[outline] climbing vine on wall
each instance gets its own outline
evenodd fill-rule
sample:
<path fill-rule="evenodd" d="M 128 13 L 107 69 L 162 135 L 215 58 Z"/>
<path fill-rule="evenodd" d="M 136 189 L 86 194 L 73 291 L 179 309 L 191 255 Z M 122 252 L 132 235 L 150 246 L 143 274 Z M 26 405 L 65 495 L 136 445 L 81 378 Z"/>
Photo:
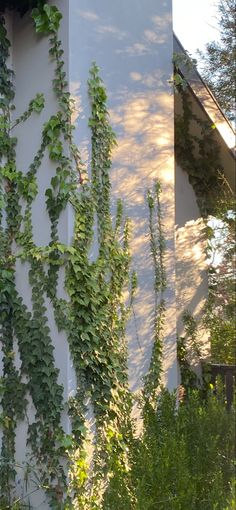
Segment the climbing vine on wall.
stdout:
<path fill-rule="evenodd" d="M 110 210 L 110 183 L 109 176 L 112 149 L 115 143 L 115 136 L 109 125 L 106 104 L 106 93 L 96 65 L 92 65 L 89 86 L 91 105 L 91 117 L 89 123 L 92 135 L 91 179 L 82 175 L 84 171 L 79 152 L 73 141 L 71 119 L 71 103 L 63 66 L 63 51 L 57 36 L 61 15 L 55 7 L 45 5 L 32 11 L 37 33 L 50 36 L 50 56 L 55 63 L 54 91 L 60 108 L 44 125 L 39 149 L 25 175 L 18 171 L 16 164 L 17 139 L 11 136 L 13 128 L 44 109 L 44 96 L 39 93 L 30 101 L 28 109 L 11 123 L 11 112 L 14 93 L 11 83 L 11 72 L 7 67 L 9 45 L 2 17 L 1 22 L 2 67 L 0 88 L 2 96 L 1 105 L 1 210 L 6 209 L 6 218 L 1 218 L 1 340 L 3 347 L 3 375 L 1 383 L 2 426 L 3 430 L 2 461 L 0 476 L 2 498 L 1 505 L 12 506 L 11 490 L 14 486 L 15 428 L 18 421 L 27 414 L 27 400 L 31 397 L 35 408 L 35 418 L 28 428 L 28 443 L 30 447 L 30 458 L 37 463 L 37 471 L 52 508 L 61 508 L 62 503 L 82 506 L 99 504 L 106 479 L 116 458 L 121 470 L 127 470 L 126 447 L 131 433 L 130 414 L 131 400 L 127 384 L 125 328 L 136 287 L 136 276 L 129 273 L 129 221 L 123 218 L 122 204 L 118 201 L 116 218 L 113 226 Z M 55 367 L 52 342 L 46 311 L 46 299 L 52 300 L 58 330 L 66 329 L 78 385 L 77 393 L 68 403 L 72 426 L 72 436 L 65 436 L 60 424 L 63 401 L 62 387 L 58 383 L 58 371 Z M 51 226 L 51 240 L 47 247 L 37 246 L 34 240 L 32 218 L 32 204 L 38 193 L 37 174 L 46 152 L 55 167 L 55 174 L 51 180 L 51 187 L 45 190 L 45 200 Z M 86 461 L 86 432 L 85 421 L 87 409 L 85 403 L 86 397 L 91 403 L 96 421 L 96 440 L 94 448 L 92 486 Z M 75 217 L 74 240 L 70 248 L 59 242 L 58 223 L 60 215 L 70 202 L 73 206 Z M 32 309 L 28 309 L 19 295 L 15 283 L 15 266 L 17 259 L 28 267 L 28 279 L 32 295 Z M 65 301 L 57 297 L 58 270 L 65 265 L 65 286 L 70 300 Z M 96 261 L 90 260 L 90 250 L 95 240 L 95 224 L 97 228 L 99 252 Z M 70 467 L 70 483 L 67 491 L 62 461 L 65 454 Z M 15 365 L 13 342 L 17 342 L 21 362 L 19 370 Z M 68 142 L 71 155 L 66 157 L 63 147 L 64 141 Z M 126 289 L 130 291 L 130 303 L 125 303 L 123 296 Z M 14 387 L 15 400 L 8 404 Z"/>
<path fill-rule="evenodd" d="M 201 359 L 201 353 L 200 348 L 198 344 L 198 326 L 197 322 L 191 314 L 187 311 L 184 312 L 182 319 L 184 327 L 184 334 L 178 338 L 177 345 L 177 356 L 179 364 L 181 376 L 181 382 L 184 388 L 184 391 L 189 391 L 201 384 L 197 377 L 196 373 L 192 370 L 191 365 L 190 355 L 194 356 L 198 361 L 198 363 Z"/>
<path fill-rule="evenodd" d="M 147 197 L 149 212 L 149 228 L 150 246 L 154 270 L 154 293 L 155 297 L 154 312 L 154 342 L 150 365 L 149 371 L 145 379 L 144 394 L 149 401 L 156 402 L 157 394 L 160 385 L 162 368 L 162 363 L 163 331 L 165 319 L 165 307 L 164 292 L 166 288 L 166 277 L 164 261 L 165 245 L 165 241 L 162 222 L 163 222 L 161 204 L 161 187 L 159 181 L 156 181 L 152 190 L 148 190 Z"/>
<path fill-rule="evenodd" d="M 1 297 L 1 304 L 0 308 L 1 326 L 2 353 L 3 375 L 1 379 L 1 398 L 2 412 L 1 416 L 2 438 L 2 463 L 0 469 L 1 489 L 4 489 L 7 498 L 9 499 L 14 478 L 15 472 L 13 464 L 15 453 L 15 432 L 17 420 L 22 417 L 24 410 L 25 389 L 22 383 L 19 372 L 14 365 L 13 336 L 12 299 L 11 295 L 13 274 L 10 261 L 8 260 L 8 265 L 4 264 L 5 260 L 10 258 L 10 242 L 6 233 L 2 228 L 3 210 L 5 203 L 5 193 L 2 172 L 0 173 L 0 241 L 1 275 L 0 285 Z M 6 31 L 3 22 L 4 21 L 1 17 L 0 60 L 0 87 L 2 92 L 2 96 L 0 102 L 1 111 L 0 124 L 1 131 L 0 132 L 1 139 L 0 152 L 1 159 L 4 158 L 7 165 L 11 157 L 14 157 L 14 141 L 11 140 L 9 134 L 9 119 L 10 103 L 14 95 L 11 85 L 11 74 L 6 65 L 6 61 L 8 56 L 9 44 L 6 38 Z M 7 181 L 9 192 L 9 196 L 13 197 L 14 191 L 12 188 L 10 178 Z M 10 218 L 6 230 L 8 227 L 9 236 L 13 236 L 13 230 L 10 226 Z M 17 395 L 13 402 L 11 398 L 12 394 Z M 5 256 L 9 253 L 8 257 Z"/>
<path fill-rule="evenodd" d="M 110 192 L 110 175 L 112 151 L 117 139 L 111 128 L 106 104 L 107 95 L 96 64 L 91 67 L 88 87 L 91 109 L 89 124 L 91 132 L 91 170 L 87 172 L 74 142 L 71 118 L 73 107 L 64 70 L 63 53 L 58 33 L 62 16 L 56 7 L 41 3 L 31 11 L 36 34 L 49 37 L 49 56 L 54 65 L 53 89 L 58 102 L 58 110 L 44 123 L 38 149 L 25 174 L 17 168 L 17 141 L 13 131 L 31 116 L 38 117 L 45 106 L 44 95 L 39 92 L 29 103 L 27 110 L 13 121 L 14 90 L 12 84 L 12 71 L 8 68 L 9 46 L 3 16 L 0 25 L 0 94 L 0 156 L 1 160 L 0 175 L 0 337 L 3 355 L 3 375 L 1 379 L 1 426 L 3 434 L 0 470 L 1 508 L 14 508 L 13 490 L 15 483 L 15 440 L 17 423 L 22 420 L 28 421 L 28 465 L 36 465 L 38 487 L 44 490 L 51 508 L 100 509 L 114 489 L 113 476 L 115 471 L 127 497 L 131 502 L 130 451 L 133 440 L 133 428 L 131 417 L 132 400 L 128 386 L 127 369 L 126 323 L 132 307 L 137 285 L 136 273 L 130 271 L 130 254 L 129 250 L 130 222 L 124 217 L 122 203 L 118 200 L 114 220 L 111 215 Z M 147 194 L 150 217 L 150 240 L 155 276 L 154 346 L 150 372 L 145 381 L 147 397 L 154 397 L 160 381 L 163 321 L 165 309 L 163 294 L 165 287 L 164 252 L 160 199 L 160 186 L 158 182 Z M 77 382 L 76 394 L 65 403 L 54 356 L 54 347 L 48 322 L 47 307 L 48 301 L 52 304 L 57 329 L 66 333 Z M 51 228 L 50 242 L 45 246 L 39 246 L 35 243 L 32 216 L 32 206 L 38 194 L 38 175 L 45 156 L 49 157 L 54 172 L 49 186 L 45 191 L 45 203 Z M 74 234 L 71 247 L 61 243 L 58 230 L 60 215 L 70 205 L 74 212 Z M 22 265 L 26 268 L 32 306 L 27 306 L 18 292 L 15 279 L 16 269 Z M 60 268 L 64 269 L 67 299 L 58 298 L 58 284 L 61 273 Z M 72 434 L 65 434 L 61 425 L 61 414 L 66 411 L 70 416 Z M 87 423 L 88 412 L 93 412 L 95 427 L 93 440 Z M 32 401 L 35 416 L 28 418 L 28 406 Z M 98 253 L 95 260 L 90 256 L 95 245 Z M 70 151 L 65 152 L 65 144 Z"/>
<path fill-rule="evenodd" d="M 28 109 L 15 121 L 11 122 L 11 112 L 14 93 L 11 83 L 11 71 L 7 69 L 8 45 L 3 17 L 1 23 L 1 42 L 5 50 L 2 54 L 4 59 L 1 86 L 1 92 L 3 96 L 1 122 L 1 157 L 2 161 L 1 172 L 3 206 L 6 212 L 6 217 L 2 218 L 1 231 L 1 303 L 1 338 L 5 356 L 2 386 L 3 430 L 2 455 L 3 462 L 0 479 L 2 491 L 6 496 L 6 504 L 11 505 L 11 490 L 6 494 L 6 487 L 14 487 L 15 469 L 6 470 L 5 463 L 14 466 L 15 432 L 17 420 L 23 418 L 27 413 L 26 397 L 31 396 L 35 410 L 35 418 L 28 428 L 28 443 L 31 448 L 32 456 L 37 459 L 38 472 L 47 492 L 51 492 L 51 483 L 57 486 L 62 484 L 65 478 L 60 463 L 56 437 L 62 432 L 60 421 L 63 402 L 62 395 L 63 389 L 58 383 L 58 371 L 55 367 L 52 342 L 47 321 L 45 302 L 45 273 L 42 260 L 38 255 L 34 241 L 31 214 L 32 203 L 37 194 L 37 172 L 40 166 L 47 146 L 49 146 L 48 140 L 42 137 L 41 145 L 26 175 L 18 170 L 16 164 L 16 151 L 17 139 L 11 136 L 12 129 L 32 115 L 40 113 L 44 105 L 44 99 L 41 93 L 30 101 Z M 32 295 L 32 310 L 27 309 L 15 286 L 15 264 L 18 257 L 28 264 L 28 277 Z M 17 403 L 9 409 L 9 393 L 14 383 Z M 16 369 L 14 359 L 15 346 L 12 341 L 16 341 L 21 361 L 20 369 Z M 10 92 L 4 93 L 7 85 Z M 21 383 L 23 376 L 25 383 Z"/>
<path fill-rule="evenodd" d="M 173 62 L 174 64 L 174 83 L 175 91 L 180 99 L 181 107 L 181 113 L 176 114 L 175 119 L 175 150 L 176 158 L 182 169 L 188 173 L 189 177 L 189 182 L 193 186 L 201 213 L 205 217 L 216 212 L 219 205 L 219 196 L 222 203 L 232 194 L 226 184 L 221 160 L 219 146 L 215 139 L 215 126 L 208 121 L 204 120 L 194 113 L 192 105 L 191 96 L 189 92 L 188 85 L 180 70 L 179 65 L 183 63 L 187 72 L 191 71 L 196 65 L 196 61 L 184 56 L 178 54 L 174 54 Z M 194 126 L 194 134 L 192 131 Z"/>
<path fill-rule="evenodd" d="M 130 257 L 129 248 L 130 226 L 128 219 L 123 217 L 122 203 L 118 200 L 115 218 L 111 215 L 110 198 L 111 186 L 109 177 L 112 153 L 116 140 L 109 123 L 106 92 L 96 64 L 92 64 L 88 85 L 91 108 L 89 124 L 91 132 L 91 168 L 87 173 L 78 149 L 74 143 L 71 117 L 73 106 L 69 93 L 63 64 L 63 52 L 58 32 L 62 16 L 57 8 L 42 1 L 32 12 L 36 33 L 49 38 L 49 57 L 55 68 L 53 88 L 59 109 L 44 122 L 38 149 L 25 174 L 17 168 L 17 140 L 14 135 L 14 129 L 34 115 L 35 123 L 45 104 L 44 96 L 39 92 L 29 103 L 27 110 L 12 121 L 14 94 L 11 71 L 7 65 L 9 47 L 3 16 L 0 23 L 0 236 L 0 338 L 3 356 L 3 375 L 0 381 L 2 442 L 0 471 L 1 509 L 16 509 L 28 503 L 27 493 L 15 501 L 14 490 L 16 479 L 16 429 L 22 419 L 28 424 L 27 449 L 27 468 L 22 478 L 33 477 L 37 488 L 46 493 L 45 505 L 58 510 L 132 510 L 145 507 L 147 500 L 147 488 L 154 487 L 154 498 L 152 504 L 156 505 L 156 480 L 160 480 L 161 503 L 166 509 L 166 501 L 179 503 L 176 498 L 180 485 L 176 473 L 175 459 L 180 462 L 184 493 L 186 486 L 186 458 L 178 454 L 183 445 L 183 434 L 180 427 L 180 441 L 175 443 L 173 425 L 176 421 L 176 396 L 171 396 L 171 410 L 163 403 L 170 398 L 166 392 L 157 399 L 161 377 L 161 365 L 165 309 L 164 292 L 166 285 L 164 262 L 165 245 L 162 224 L 161 189 L 158 181 L 147 193 L 147 207 L 149 211 L 149 238 L 154 271 L 154 343 L 150 368 L 144 382 L 144 436 L 138 440 L 134 437 L 131 416 L 132 399 L 128 388 L 125 332 L 137 285 L 136 273 L 130 273 Z M 65 402 L 54 357 L 54 349 L 47 313 L 48 305 L 52 309 L 58 330 L 66 332 L 77 383 L 76 393 Z M 38 195 L 38 174 L 46 157 L 50 158 L 51 183 L 45 191 L 45 206 L 51 228 L 49 244 L 39 247 L 35 241 L 32 214 L 33 204 Z M 72 244 L 68 246 L 60 242 L 59 221 L 62 213 L 69 205 L 74 210 L 74 232 Z M 27 306 L 17 291 L 16 276 L 24 265 L 32 304 Z M 66 435 L 61 424 L 62 412 L 69 414 L 72 432 Z M 67 299 L 59 298 L 59 278 L 64 278 Z M 158 471 L 157 455 L 159 451 L 159 464 L 165 468 L 163 478 L 161 469 L 157 478 L 153 478 L 153 468 Z M 163 500 L 162 490 L 168 480 L 169 499 Z M 87 418 L 89 413 L 93 415 L 94 431 L 90 429 Z M 140 465 L 137 461 L 137 449 L 142 445 Z M 25 0 L 23 10 L 37 3 Z M 28 409 L 33 403 L 35 415 L 28 416 Z M 6 4 L 19 7 L 19 3 L 12 0 Z M 203 161 L 207 153 L 199 146 Z M 95 245 L 97 249 L 97 257 L 91 257 Z M 158 433 L 152 438 L 158 420 Z M 199 481 L 197 485 L 202 487 L 202 472 Z M 191 411 L 186 416 L 186 424 L 191 416 Z M 198 500 L 194 491 L 192 501 Z M 190 482 L 194 478 L 190 469 Z M 186 438 L 191 438 L 187 428 Z M 213 478 L 209 470 L 210 484 Z"/>
<path fill-rule="evenodd" d="M 129 235 L 129 220 L 122 220 L 122 204 L 118 202 L 115 224 L 113 228 L 110 210 L 110 187 L 109 172 L 111 164 L 111 151 L 116 139 L 109 125 L 106 104 L 106 93 L 98 72 L 98 67 L 94 64 L 91 69 L 89 83 L 89 94 L 91 102 L 91 116 L 89 123 L 92 134 L 91 180 L 82 185 L 82 193 L 75 198 L 75 237 L 73 245 L 74 253 L 69 262 L 66 283 L 68 293 L 71 297 L 71 309 L 69 337 L 70 347 L 79 386 L 83 385 L 84 395 L 88 396 L 92 405 L 96 422 L 96 440 L 93 453 L 94 465 L 91 485 L 88 474 L 84 473 L 84 484 L 78 472 L 73 474 L 74 504 L 85 508 L 90 504 L 99 509 L 113 454 L 120 458 L 121 465 L 125 466 L 125 444 L 128 440 L 130 408 L 131 402 L 127 382 L 125 327 L 127 318 L 135 290 L 133 277 L 129 273 L 130 258 L 128 245 Z M 73 400 L 71 408 L 73 436 L 83 442 L 87 437 L 80 431 L 84 431 L 85 409 L 81 410 L 81 393 Z M 94 261 L 90 261 L 90 250 L 94 237 L 95 218 L 98 243 L 98 258 Z M 123 294 L 126 286 L 130 286 L 130 302 L 127 307 L 124 302 Z M 82 412 L 78 413 L 78 405 Z"/>

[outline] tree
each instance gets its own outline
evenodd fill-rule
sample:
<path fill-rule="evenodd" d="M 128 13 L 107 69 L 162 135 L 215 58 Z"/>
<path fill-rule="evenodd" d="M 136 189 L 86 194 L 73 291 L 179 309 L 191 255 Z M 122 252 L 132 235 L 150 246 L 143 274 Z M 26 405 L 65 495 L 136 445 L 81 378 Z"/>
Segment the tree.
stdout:
<path fill-rule="evenodd" d="M 235 259 L 235 231 L 236 221 L 235 206 L 232 200 L 228 200 L 227 206 L 228 210 L 221 210 L 217 218 L 214 222 L 213 228 L 208 227 L 211 235 L 210 244 L 212 255 L 212 261 L 209 272 L 209 296 L 204 321 L 210 331 L 212 361 L 219 363 L 225 363 L 234 364 L 236 357 L 235 332 L 235 314 L 236 296 L 235 292 L 236 286 Z"/>
<path fill-rule="evenodd" d="M 235 105 L 235 93 L 236 71 L 235 61 L 236 55 L 236 42 L 235 31 L 236 25 L 235 21 L 236 7 L 235 0 L 220 0 L 218 7 L 219 20 L 220 42 L 213 41 L 207 44 L 205 53 L 199 51 L 202 67 L 201 74 L 215 95 L 221 107 L 232 121 L 234 117 Z"/>
<path fill-rule="evenodd" d="M 233 196 L 229 192 L 229 197 L 219 200 L 218 209 L 215 213 L 215 218 L 210 245 L 216 256 L 211 265 L 209 273 L 209 297 L 205 321 L 210 331 L 212 356 L 213 361 L 220 363 L 235 363 L 235 250 L 235 205 Z M 219 42 L 213 41 L 207 44 L 205 53 L 199 51 L 202 76 L 213 92 L 223 110 L 230 120 L 235 119 L 235 91 L 236 69 L 235 63 L 236 53 L 235 21 L 236 7 L 235 0 L 219 0 L 218 6 Z"/>

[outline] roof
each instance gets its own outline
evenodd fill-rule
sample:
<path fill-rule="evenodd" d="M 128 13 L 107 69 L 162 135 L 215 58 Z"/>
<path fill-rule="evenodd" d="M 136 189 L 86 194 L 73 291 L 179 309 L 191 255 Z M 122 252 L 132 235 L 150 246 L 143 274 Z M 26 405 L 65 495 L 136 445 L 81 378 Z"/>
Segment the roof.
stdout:
<path fill-rule="evenodd" d="M 221 152 L 225 161 L 224 164 L 224 172 L 229 184 L 231 188 L 235 191 L 235 132 L 231 124 L 223 112 L 212 92 L 203 80 L 195 67 L 188 69 L 185 64 L 180 62 L 178 65 L 180 71 L 188 85 L 190 91 L 201 108 L 210 121 L 215 127 L 221 142 Z M 174 33 L 174 52 L 186 56 L 187 53 Z"/>

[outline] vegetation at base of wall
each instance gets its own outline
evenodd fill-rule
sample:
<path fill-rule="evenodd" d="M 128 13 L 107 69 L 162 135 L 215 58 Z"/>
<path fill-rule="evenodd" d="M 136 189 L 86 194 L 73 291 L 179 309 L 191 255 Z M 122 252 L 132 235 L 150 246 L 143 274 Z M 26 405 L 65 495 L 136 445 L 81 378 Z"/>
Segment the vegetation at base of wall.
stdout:
<path fill-rule="evenodd" d="M 209 391 L 207 398 L 203 400 L 201 392 L 192 389 L 187 398 L 183 396 L 176 406 L 176 394 L 171 394 L 165 390 L 161 390 L 155 408 L 151 405 L 145 405 L 144 422 L 144 428 L 141 437 L 132 439 L 129 446 L 130 469 L 124 473 L 120 465 L 111 454 L 112 475 L 107 486 L 102 505 L 96 505 L 96 501 L 80 506 L 67 504 L 61 507 L 65 510 L 71 510 L 75 508 L 93 510 L 98 507 L 104 510 L 154 510 L 158 509 L 185 510 L 231 510 L 235 509 L 234 476 L 234 450 L 235 432 L 234 428 L 235 418 L 234 410 L 227 411 L 220 393 L 217 397 Z M 13 504 L 12 510 L 23 508 Z M 83 466 L 81 457 L 79 466 Z"/>
<path fill-rule="evenodd" d="M 137 501 L 135 510 L 152 510 L 161 509 L 182 510 L 200 510 L 225 509 L 232 498 L 233 490 L 232 484 L 234 473 L 234 415 L 227 413 L 223 403 L 210 394 L 204 402 L 197 390 L 193 391 L 176 406 L 176 396 L 170 394 L 164 390 L 160 395 L 155 409 L 150 407 L 146 412 L 144 433 L 141 441 L 137 440 L 136 453 L 132 472 Z"/>
<path fill-rule="evenodd" d="M 131 452 L 131 470 L 129 476 L 131 480 L 131 495 L 127 492 L 124 478 L 120 476 L 120 472 L 116 470 L 105 494 L 103 510 L 164 510 L 168 509 L 175 510 L 220 510 L 233 509 L 235 504 L 234 493 L 234 412 L 228 413 L 221 398 L 210 394 L 203 400 L 202 393 L 197 390 L 192 390 L 176 404 L 176 394 L 171 394 L 165 390 L 161 390 L 155 406 L 145 404 L 144 410 L 144 429 L 141 437 L 133 440 Z"/>
<path fill-rule="evenodd" d="M 115 222 L 110 213 L 110 168 L 115 136 L 110 126 L 106 104 L 107 96 L 96 65 L 92 65 L 88 84 L 91 107 L 90 125 L 92 141 L 91 176 L 87 175 L 78 150 L 73 141 L 73 128 L 71 124 L 72 104 L 63 67 L 63 52 L 58 35 L 61 15 L 56 7 L 41 4 L 32 11 L 36 32 L 50 39 L 50 57 L 55 66 L 53 89 L 58 102 L 58 110 L 44 124 L 38 149 L 26 174 L 19 171 L 16 163 L 18 146 L 11 130 L 34 115 L 40 114 L 44 106 L 44 96 L 39 92 L 15 122 L 11 124 L 11 112 L 14 95 L 11 72 L 7 67 L 9 45 L 2 17 L 0 26 L 1 62 L 0 76 L 1 106 L 0 129 L 0 214 L 0 258 L 0 336 L 3 348 L 3 376 L 1 380 L 1 426 L 3 434 L 0 471 L 1 510 L 25 508 L 29 495 L 26 490 L 22 498 L 14 499 L 14 490 L 17 462 L 15 451 L 16 426 L 23 420 L 27 421 L 28 402 L 31 397 L 36 412 L 28 428 L 27 448 L 29 452 L 24 474 L 25 479 L 33 478 L 35 490 L 44 491 L 47 503 L 54 510 L 154 510 L 158 502 L 159 508 L 188 509 L 191 497 L 197 509 L 220 508 L 229 499 L 232 470 L 232 413 L 227 414 L 223 403 L 210 395 L 204 402 L 197 392 L 189 393 L 177 407 L 175 394 L 171 395 L 160 388 L 163 331 L 165 311 L 164 294 L 166 279 L 164 264 L 165 241 L 162 227 L 161 192 L 159 181 L 147 193 L 147 209 L 149 213 L 149 233 L 154 272 L 154 343 L 150 371 L 145 380 L 143 397 L 141 401 L 144 427 L 142 437 L 136 438 L 131 417 L 132 401 L 127 382 L 127 360 L 125 329 L 137 286 L 137 276 L 130 272 L 129 233 L 129 221 L 123 217 L 122 203 L 118 201 Z M 58 330 L 66 333 L 77 380 L 76 394 L 65 403 L 54 358 L 54 350 L 46 310 L 48 299 L 52 305 Z M 33 236 L 32 204 L 38 193 L 37 174 L 46 153 L 55 169 L 50 185 L 45 191 L 45 202 L 51 229 L 51 240 L 47 246 L 37 246 Z M 73 207 L 75 219 L 73 245 L 67 246 L 60 242 L 58 228 L 59 216 L 69 204 Z M 28 281 L 32 295 L 32 309 L 27 308 L 17 290 L 15 279 L 16 263 L 28 267 Z M 58 297 L 59 268 L 64 268 L 67 301 Z M 95 424 L 95 438 L 91 441 L 85 418 L 92 407 Z M 61 411 L 68 412 L 73 432 L 67 436 L 61 426 Z M 98 257 L 92 261 L 90 255 L 96 234 Z M 19 349 L 20 367 L 16 368 L 14 349 Z M 64 141 L 69 146 L 70 155 L 64 152 Z M 124 302 L 124 293 L 129 290 L 129 302 Z M 92 464 L 89 456 L 92 446 Z M 208 451 L 207 463 L 203 457 Z M 192 450 L 196 456 L 193 464 Z"/>

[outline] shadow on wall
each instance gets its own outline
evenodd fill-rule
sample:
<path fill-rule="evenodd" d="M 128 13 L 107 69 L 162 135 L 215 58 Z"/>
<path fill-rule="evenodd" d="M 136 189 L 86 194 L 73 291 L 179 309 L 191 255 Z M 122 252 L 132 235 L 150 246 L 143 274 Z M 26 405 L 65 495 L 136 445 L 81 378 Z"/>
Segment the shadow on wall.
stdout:
<path fill-rule="evenodd" d="M 201 216 L 193 188 L 189 182 L 188 174 L 182 170 L 183 169 L 176 163 L 175 177 L 176 186 L 176 194 L 175 198 L 176 204 L 176 291 L 177 313 L 177 332 L 180 337 L 184 334 L 184 325 L 182 319 L 183 313 L 187 310 L 198 322 L 201 318 L 203 310 L 208 294 L 208 267 L 206 251 L 207 247 L 207 241 L 205 231 L 205 224 Z M 208 333 L 201 328 L 198 333 L 199 341 L 202 347 L 206 347 L 206 355 L 209 351 Z"/>
<path fill-rule="evenodd" d="M 132 235 L 131 242 L 131 250 L 133 262 L 133 269 L 137 271 L 138 275 L 139 286 L 134 305 L 134 313 L 129 322 L 127 330 L 127 334 L 129 345 L 129 365 L 130 385 L 132 392 L 141 388 L 143 378 L 149 367 L 153 338 L 154 310 L 154 282 L 153 263 L 150 250 L 149 229 L 149 216 L 147 202 L 147 190 L 153 187 L 154 180 L 159 179 L 162 184 L 162 199 L 163 223 L 167 248 L 165 258 L 165 263 L 168 276 L 168 287 L 166 293 L 168 305 L 165 333 L 165 370 L 168 374 L 163 382 L 171 384 L 170 378 L 175 380 L 172 387 L 176 386 L 176 378 L 171 376 L 172 368 L 175 372 L 176 358 L 176 343 L 174 253 L 174 220 L 175 208 L 174 204 L 173 159 L 172 125 L 169 121 L 172 115 L 172 96 L 163 93 L 157 97 L 156 93 L 151 92 L 137 94 L 133 93 L 125 94 L 119 101 L 119 105 L 110 111 L 111 122 L 115 131 L 118 135 L 118 145 L 113 154 L 113 166 L 111 175 L 112 189 L 112 210 L 115 211 L 116 199 L 122 198 L 124 205 L 124 212 L 131 220 Z M 82 144 L 82 155 L 88 165 L 90 158 L 90 145 L 85 140 Z M 78 128 L 81 123 L 78 118 Z"/>
<path fill-rule="evenodd" d="M 208 266 L 206 258 L 206 247 L 207 243 L 205 234 L 204 223 L 200 217 L 198 220 L 186 222 L 185 226 L 177 229 L 176 240 L 176 255 L 177 257 L 176 270 L 177 306 L 177 332 L 179 336 L 184 336 L 185 330 L 183 320 L 183 312 L 187 311 L 192 315 L 199 325 L 197 333 L 197 340 L 200 350 L 202 358 L 209 357 L 209 334 L 200 323 L 208 293 Z M 198 365 L 200 361 L 193 358 L 192 365 Z"/>
<path fill-rule="evenodd" d="M 136 24 L 136 34 L 135 29 L 130 32 L 130 20 L 127 16 L 127 6 L 123 0 L 119 4 L 119 10 L 113 11 L 110 7 L 106 7 L 107 3 L 106 1 L 98 7 L 96 2 L 94 2 L 94 9 L 87 9 L 88 4 L 84 1 L 80 2 L 80 7 L 77 6 L 74 0 L 74 15 L 78 20 L 82 21 L 85 29 L 92 29 L 96 34 L 98 43 L 106 41 L 111 44 L 112 38 L 117 41 L 122 42 L 122 47 L 115 48 L 115 53 L 125 55 L 129 57 L 147 55 L 153 55 L 153 43 L 159 45 L 168 42 L 169 35 L 166 28 L 171 22 L 170 1 L 160 1 L 158 7 L 158 15 L 154 15 L 151 11 L 147 27 L 143 27 L 142 18 L 147 14 L 143 12 L 143 6 L 142 2 L 130 2 L 130 10 L 129 15 L 132 16 L 132 10 L 134 11 Z M 148 10 L 148 2 L 151 6 L 152 2 L 148 1 L 146 6 Z"/>
<path fill-rule="evenodd" d="M 132 0 L 127 4 L 126 0 L 112 4 L 106 0 L 101 3 L 94 0 L 89 10 L 87 0 L 81 0 L 80 4 L 71 0 L 70 30 L 71 36 L 70 84 L 78 109 L 74 117 L 76 128 L 76 140 L 81 149 L 85 163 L 89 166 L 91 148 L 89 143 L 90 135 L 87 126 L 89 114 L 89 105 L 87 95 L 87 80 L 91 63 L 94 59 L 101 69 L 101 75 L 107 88 L 110 117 L 113 128 L 117 135 L 118 145 L 113 154 L 113 166 L 111 174 L 112 190 L 112 212 L 114 212 L 117 198 L 122 198 L 124 205 L 124 213 L 131 219 L 132 225 L 131 249 L 133 260 L 133 268 L 137 271 L 139 284 L 134 306 L 135 319 L 131 317 L 127 331 L 129 346 L 129 365 L 130 387 L 134 391 L 141 387 L 143 377 L 148 370 L 153 342 L 154 302 L 154 276 L 148 236 L 149 228 L 148 209 L 146 201 L 147 190 L 153 186 L 154 180 L 159 179 L 162 185 L 163 222 L 167 244 L 166 263 L 168 287 L 166 293 L 168 308 L 165 332 L 165 359 L 166 381 L 170 387 L 177 387 L 176 354 L 175 268 L 174 257 L 174 210 L 173 109 L 173 96 L 169 81 L 172 71 L 172 41 L 171 2 L 148 0 L 143 10 L 143 3 Z M 133 23 L 132 13 L 136 16 Z"/>

